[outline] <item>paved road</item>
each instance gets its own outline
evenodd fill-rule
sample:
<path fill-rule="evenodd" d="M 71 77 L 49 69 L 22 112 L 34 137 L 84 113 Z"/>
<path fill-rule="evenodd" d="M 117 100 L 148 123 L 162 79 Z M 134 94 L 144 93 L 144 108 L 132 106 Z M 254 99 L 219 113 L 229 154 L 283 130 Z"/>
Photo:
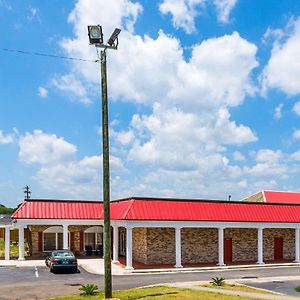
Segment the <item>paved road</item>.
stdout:
<path fill-rule="evenodd" d="M 29 298 L 27 299 L 38 299 L 55 296 L 78 293 L 78 288 L 81 284 L 92 283 L 97 284 L 100 289 L 103 287 L 103 276 L 91 274 L 81 269 L 81 273 L 64 273 L 54 274 L 50 273 L 48 268 L 44 267 L 8 268 L 0 267 L 0 300 Z M 273 268 L 226 270 L 194 272 L 185 273 L 151 274 L 145 274 L 121 276 L 113 276 L 113 285 L 114 289 L 123 289 L 161 283 L 192 281 L 209 280 L 215 276 L 222 276 L 228 279 L 256 278 L 273 277 L 275 282 L 277 276 L 300 276 L 300 267 L 282 267 L 278 268 Z M 282 287 L 288 290 L 292 293 L 291 287 Z M 262 283 L 259 287 L 266 287 Z M 259 286 L 258 284 L 250 283 L 253 285 Z M 296 286 L 294 282 L 292 289 Z M 281 289 L 276 288 L 278 292 Z"/>

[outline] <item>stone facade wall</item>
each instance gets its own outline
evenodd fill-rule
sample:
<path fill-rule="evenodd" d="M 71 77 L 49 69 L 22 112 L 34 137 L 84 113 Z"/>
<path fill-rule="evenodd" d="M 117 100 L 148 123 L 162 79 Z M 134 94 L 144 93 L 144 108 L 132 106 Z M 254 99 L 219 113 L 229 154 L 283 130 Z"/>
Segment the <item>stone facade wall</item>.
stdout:
<path fill-rule="evenodd" d="M 274 260 L 274 238 L 276 237 L 283 238 L 283 259 L 290 260 L 296 259 L 295 258 L 295 230 L 293 229 L 264 229 L 263 232 L 263 236 L 264 242 L 263 240 L 264 254 L 264 260 Z"/>
<path fill-rule="evenodd" d="M 133 231 L 133 243 L 132 247 L 133 255 L 132 253 L 133 260 L 141 262 L 146 264 L 147 262 L 147 228 L 134 228 Z"/>
<path fill-rule="evenodd" d="M 224 238 L 232 238 L 232 262 L 245 261 L 253 261 L 251 262 L 257 261 L 257 229 L 231 228 L 229 229 L 225 229 Z"/>
<path fill-rule="evenodd" d="M 183 228 L 181 231 L 182 255 L 182 263 L 209 263 L 216 262 L 217 264 L 218 258 L 218 229 L 194 228 Z"/>
<path fill-rule="evenodd" d="M 175 228 L 147 228 L 147 259 L 146 264 L 175 264 Z"/>

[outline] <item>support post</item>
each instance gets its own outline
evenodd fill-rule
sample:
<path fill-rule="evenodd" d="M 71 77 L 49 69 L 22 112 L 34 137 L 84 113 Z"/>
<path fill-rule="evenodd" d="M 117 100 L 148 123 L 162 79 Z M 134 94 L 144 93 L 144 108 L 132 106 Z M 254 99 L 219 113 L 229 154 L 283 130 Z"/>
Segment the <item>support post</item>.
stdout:
<path fill-rule="evenodd" d="M 115 263 L 119 263 L 119 259 L 118 255 L 119 251 L 119 244 L 118 237 L 119 239 L 118 230 L 119 229 L 118 226 L 113 226 L 113 261 L 111 262 Z"/>
<path fill-rule="evenodd" d="M 24 227 L 23 225 L 19 225 L 18 227 L 19 233 L 19 255 L 18 260 L 25 260 L 24 253 Z"/>
<path fill-rule="evenodd" d="M 68 226 L 69 225 L 65 224 L 63 226 L 63 249 L 67 250 L 68 248 L 69 250 L 68 235 Z"/>
<path fill-rule="evenodd" d="M 296 228 L 295 231 L 295 261 L 293 262 L 300 263 L 300 228 Z"/>
<path fill-rule="evenodd" d="M 10 260 L 10 226 L 5 226 L 5 260 Z"/>
<path fill-rule="evenodd" d="M 263 228 L 258 228 L 258 259 L 257 264 L 263 265 L 264 264 L 263 257 Z"/>
<path fill-rule="evenodd" d="M 176 227 L 175 230 L 175 244 L 176 262 L 175 267 L 178 268 L 182 268 L 181 255 L 181 229 L 180 227 Z"/>
<path fill-rule="evenodd" d="M 221 266 L 225 266 L 224 259 L 224 229 L 225 228 L 221 227 L 219 228 L 218 229 L 218 264 L 216 265 Z"/>
<path fill-rule="evenodd" d="M 133 270 L 132 261 L 132 228 L 130 227 L 126 227 L 126 265 L 125 270 Z"/>

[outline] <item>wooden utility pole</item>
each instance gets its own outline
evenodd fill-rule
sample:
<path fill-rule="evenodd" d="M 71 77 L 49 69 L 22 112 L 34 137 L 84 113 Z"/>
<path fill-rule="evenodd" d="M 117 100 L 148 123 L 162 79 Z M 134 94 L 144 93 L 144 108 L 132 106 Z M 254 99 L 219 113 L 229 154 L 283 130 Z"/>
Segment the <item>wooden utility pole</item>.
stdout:
<path fill-rule="evenodd" d="M 104 284 L 105 298 L 112 298 L 112 285 L 111 262 L 111 239 L 110 216 L 110 181 L 109 158 L 109 141 L 108 118 L 108 111 L 107 88 L 107 80 L 106 57 L 106 49 L 101 51 L 100 61 L 101 59 L 101 79 L 102 101 L 102 125 L 103 147 L 103 193 L 104 215 L 104 274 L 105 280 Z"/>

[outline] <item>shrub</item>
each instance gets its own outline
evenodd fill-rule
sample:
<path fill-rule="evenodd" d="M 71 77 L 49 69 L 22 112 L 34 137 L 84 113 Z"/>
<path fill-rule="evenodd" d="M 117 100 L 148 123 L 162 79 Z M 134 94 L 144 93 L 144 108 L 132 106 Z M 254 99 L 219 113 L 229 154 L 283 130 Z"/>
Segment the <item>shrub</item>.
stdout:
<path fill-rule="evenodd" d="M 82 291 L 83 292 L 79 295 L 85 296 L 96 295 L 98 292 L 98 286 L 94 284 L 85 284 L 87 285 L 83 285 L 78 289 Z"/>
<path fill-rule="evenodd" d="M 300 286 L 297 286 L 295 289 L 295 291 L 300 292 Z"/>
<path fill-rule="evenodd" d="M 223 277 L 213 277 L 211 282 L 210 283 L 215 286 L 223 286 L 225 283 L 225 278 Z"/>

